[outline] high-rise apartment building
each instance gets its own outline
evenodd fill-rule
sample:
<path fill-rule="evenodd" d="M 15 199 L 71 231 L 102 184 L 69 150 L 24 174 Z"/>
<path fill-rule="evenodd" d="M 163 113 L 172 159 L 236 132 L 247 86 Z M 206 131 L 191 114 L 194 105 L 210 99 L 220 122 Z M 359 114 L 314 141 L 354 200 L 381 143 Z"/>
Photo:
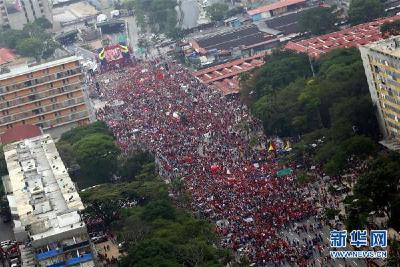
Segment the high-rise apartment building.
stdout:
<path fill-rule="evenodd" d="M 33 21 L 39 18 L 43 17 L 52 22 L 52 11 L 51 2 L 48 0 L 0 0 L 0 26 L 7 27 L 14 29 L 22 29 L 25 24 Z"/>
<path fill-rule="evenodd" d="M 384 138 L 380 143 L 391 149 L 396 150 L 400 150 L 400 37 L 394 37 L 389 39 L 383 40 L 360 47 L 361 55 L 366 75 L 373 104 L 376 106 L 379 124 Z"/>
<path fill-rule="evenodd" d="M 30 267 L 41 266 L 53 267 L 64 266 L 76 266 L 93 267 L 95 258 L 86 225 L 80 213 L 85 209 L 74 184 L 70 178 L 66 169 L 59 155 L 54 142 L 50 135 L 45 134 L 15 142 L 4 146 L 4 153 L 8 171 L 8 175 L 2 177 L 2 179 L 12 215 L 14 235 L 19 244 L 22 266 Z"/>
<path fill-rule="evenodd" d="M 22 29 L 25 24 L 33 21 L 39 18 L 43 17 L 52 22 L 52 10 L 51 3 L 47 0 L 0 0 L 0 26 L 7 27 L 14 29 Z"/>
<path fill-rule="evenodd" d="M 87 124 L 89 122 L 88 99 L 85 95 L 83 88 L 83 77 L 79 60 L 76 56 L 71 56 L 38 65 L 25 65 L 12 68 L 6 73 L 0 75 L 0 134 L 17 125 L 26 124 L 40 126 L 45 133 L 49 133 L 56 138 L 63 132 L 68 130 L 73 127 Z"/>

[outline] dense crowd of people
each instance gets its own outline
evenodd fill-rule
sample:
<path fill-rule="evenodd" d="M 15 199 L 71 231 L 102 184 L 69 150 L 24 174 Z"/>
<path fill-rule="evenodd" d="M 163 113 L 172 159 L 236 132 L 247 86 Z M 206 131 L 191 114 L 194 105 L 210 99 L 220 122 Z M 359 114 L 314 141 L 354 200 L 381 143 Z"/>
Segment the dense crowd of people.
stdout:
<path fill-rule="evenodd" d="M 97 112 L 98 118 L 107 122 L 114 134 L 121 149 L 127 154 L 134 147 L 141 146 L 155 154 L 162 175 L 166 180 L 183 179 L 185 190 L 191 194 L 191 208 L 215 223 L 223 246 L 234 250 L 240 255 L 245 255 L 250 261 L 258 266 L 265 266 L 295 263 L 299 266 L 312 265 L 315 261 L 313 255 L 321 254 L 323 239 L 319 233 L 323 225 L 318 221 L 303 223 L 310 218 L 319 216 L 316 201 L 324 193 L 315 189 L 300 188 L 295 179 L 297 170 L 295 164 L 283 167 L 276 157 L 277 147 L 269 148 L 269 140 L 262 135 L 262 125 L 250 115 L 246 107 L 234 96 L 223 96 L 217 91 L 201 83 L 179 64 L 174 62 L 165 63 L 147 62 L 120 69 L 110 71 L 90 77 L 90 87 L 91 93 L 107 104 Z M 278 177 L 276 172 L 284 168 L 291 168 L 294 172 Z M 297 238 L 291 239 L 288 233 L 293 233 Z"/>

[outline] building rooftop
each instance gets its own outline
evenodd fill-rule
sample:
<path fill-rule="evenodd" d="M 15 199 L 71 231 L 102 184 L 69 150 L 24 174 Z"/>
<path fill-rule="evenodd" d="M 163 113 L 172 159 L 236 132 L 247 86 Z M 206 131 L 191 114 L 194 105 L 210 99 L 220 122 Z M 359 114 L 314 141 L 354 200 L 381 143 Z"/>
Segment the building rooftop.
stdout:
<path fill-rule="evenodd" d="M 3 144 L 11 143 L 17 141 L 34 137 L 41 135 L 42 135 L 42 132 L 40 128 L 36 126 L 32 125 L 16 125 L 16 126 L 8 130 L 0 136 L 0 143 Z"/>
<path fill-rule="evenodd" d="M 265 23 L 268 27 L 279 31 L 286 35 L 292 33 L 296 33 L 300 31 L 300 27 L 298 22 L 301 17 L 305 12 L 309 10 L 308 7 L 307 9 L 303 9 L 293 12 L 278 16 L 273 17 L 265 21 Z"/>
<path fill-rule="evenodd" d="M 252 9 L 247 11 L 248 15 L 252 16 L 257 14 L 266 12 L 278 9 L 289 6 L 293 5 L 298 4 L 306 3 L 306 0 L 281 0 L 281 1 L 271 4 L 262 6 L 255 9 Z"/>
<path fill-rule="evenodd" d="M 86 231 L 86 227 L 79 214 L 84 208 L 78 193 L 59 155 L 54 142 L 50 135 L 47 134 L 12 143 L 4 146 L 4 152 L 9 174 L 4 183 L 10 187 L 5 190 L 10 193 L 7 196 L 13 217 L 18 218 L 14 222 L 16 228 L 28 231 L 32 241 L 32 245 L 42 246 L 46 244 L 60 240 L 60 236 L 67 237 L 73 234 Z"/>
<path fill-rule="evenodd" d="M 398 58 L 400 57 L 400 38 L 399 36 L 395 36 L 388 39 L 386 39 L 375 42 L 365 45 L 365 47 L 367 47 L 372 50 L 381 52 L 390 55 L 394 56 Z"/>
<path fill-rule="evenodd" d="M 15 53 L 11 50 L 6 48 L 0 48 L 0 65 L 2 65 L 10 62 L 14 60 L 16 57 Z"/>
<path fill-rule="evenodd" d="M 26 74 L 40 70 L 49 68 L 53 66 L 56 66 L 79 60 L 80 59 L 76 56 L 69 56 L 39 64 L 31 65 L 24 63 L 26 64 L 17 65 L 9 67 L 9 72 L 2 74 L 0 74 L 0 81 L 3 80 L 11 78 L 19 75 L 23 75 Z"/>
<path fill-rule="evenodd" d="M 361 45 L 365 45 L 383 39 L 383 38 L 380 32 L 380 26 L 386 22 L 392 22 L 400 19 L 400 16 L 394 16 L 392 17 L 379 19 L 375 21 L 358 25 L 339 31 L 295 42 L 289 42 L 285 47 L 286 49 L 307 53 L 313 57 L 317 57 L 334 49 L 340 48 L 357 47 Z"/>
<path fill-rule="evenodd" d="M 229 50 L 236 47 L 245 46 L 250 46 L 261 43 L 266 42 L 276 37 L 273 36 L 260 31 L 256 25 L 252 24 L 238 28 L 239 29 L 230 30 L 226 32 L 208 36 L 203 38 L 195 39 L 190 42 L 194 49 L 201 53 L 214 49 L 221 50 Z"/>
<path fill-rule="evenodd" d="M 265 54 L 259 54 L 252 57 L 244 58 L 235 60 L 208 68 L 194 72 L 193 75 L 197 78 L 203 83 L 215 86 L 219 90 L 225 95 L 239 92 L 239 74 L 260 66 L 264 64 L 263 57 L 264 59 Z"/>
<path fill-rule="evenodd" d="M 76 2 L 71 4 L 53 8 L 52 13 L 53 11 L 53 18 L 54 22 L 57 22 L 62 23 L 75 21 L 95 16 L 100 12 L 98 11 L 97 11 L 95 7 L 86 2 Z"/>

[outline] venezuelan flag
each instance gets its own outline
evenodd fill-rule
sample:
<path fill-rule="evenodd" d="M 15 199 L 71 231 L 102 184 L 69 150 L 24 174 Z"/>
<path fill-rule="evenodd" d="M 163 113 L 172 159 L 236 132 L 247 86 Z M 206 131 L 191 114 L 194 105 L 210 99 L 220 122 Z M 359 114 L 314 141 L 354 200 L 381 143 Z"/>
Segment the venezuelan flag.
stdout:
<path fill-rule="evenodd" d="M 119 46 L 122 53 L 128 53 L 129 51 L 129 50 L 128 46 L 120 44 Z"/>
<path fill-rule="evenodd" d="M 98 55 L 100 60 L 103 61 L 105 58 L 105 51 L 103 47 L 102 49 Z"/>

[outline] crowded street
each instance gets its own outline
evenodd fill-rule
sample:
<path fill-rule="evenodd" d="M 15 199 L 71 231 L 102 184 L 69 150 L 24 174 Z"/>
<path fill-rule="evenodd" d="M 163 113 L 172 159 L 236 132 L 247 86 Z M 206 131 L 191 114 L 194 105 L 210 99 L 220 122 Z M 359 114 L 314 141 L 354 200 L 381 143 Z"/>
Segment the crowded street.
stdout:
<path fill-rule="evenodd" d="M 92 97 L 103 102 L 105 106 L 97 111 L 98 119 L 105 121 L 112 130 L 122 151 L 127 155 L 131 149 L 139 147 L 150 151 L 155 155 L 161 177 L 170 183 L 177 179 L 182 179 L 185 191 L 190 193 L 191 199 L 190 207 L 194 213 L 215 223 L 223 247 L 229 248 L 236 252 L 238 256 L 245 256 L 256 266 L 363 266 L 363 261 L 347 263 L 341 260 L 335 262 L 328 257 L 329 222 L 324 218 L 321 205 L 338 206 L 338 201 L 329 201 L 329 195 L 324 185 L 317 182 L 311 186 L 299 186 L 295 178 L 300 166 L 293 163 L 286 165 L 280 162 L 277 154 L 278 146 L 271 138 L 263 136 L 261 123 L 252 117 L 237 96 L 225 97 L 213 89 L 202 84 L 180 65 L 174 62 L 163 63 L 155 62 L 147 62 L 88 76 L 90 92 Z M 290 168 L 292 172 L 282 176 L 277 174 L 280 169 Z"/>

